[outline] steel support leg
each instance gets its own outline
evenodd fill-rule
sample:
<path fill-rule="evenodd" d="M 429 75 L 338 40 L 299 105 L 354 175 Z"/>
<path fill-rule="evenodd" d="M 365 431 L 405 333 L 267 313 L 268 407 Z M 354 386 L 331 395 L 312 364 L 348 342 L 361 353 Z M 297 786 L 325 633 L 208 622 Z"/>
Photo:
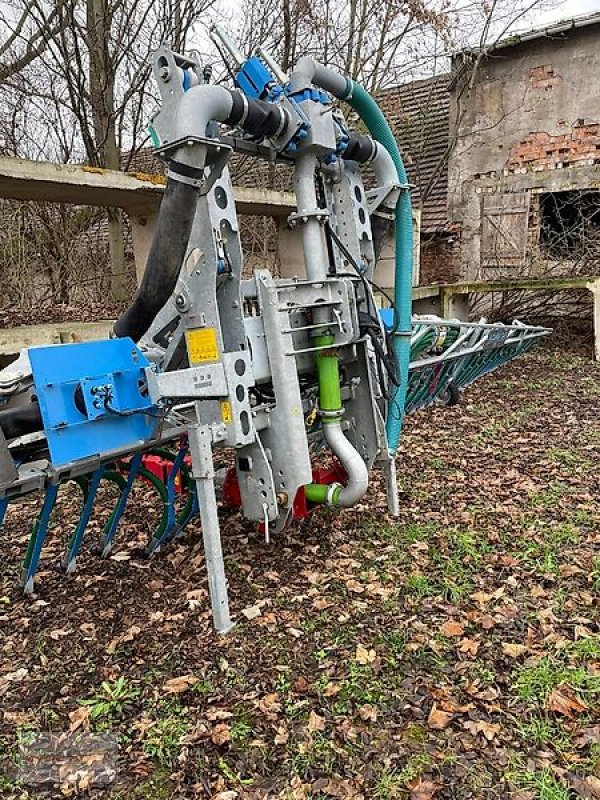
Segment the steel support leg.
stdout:
<path fill-rule="evenodd" d="M 395 517 L 399 516 L 400 511 L 399 502 L 397 480 L 396 463 L 394 457 L 390 455 L 385 461 L 383 467 L 386 480 L 386 490 L 388 505 L 388 511 L 390 515 Z"/>
<path fill-rule="evenodd" d="M 199 505 L 209 589 L 214 625 L 217 632 L 221 634 L 227 633 L 233 626 L 229 611 L 227 585 L 225 574 L 215 489 L 211 431 L 207 426 L 197 426 L 189 429 L 189 441 L 193 472 Z"/>

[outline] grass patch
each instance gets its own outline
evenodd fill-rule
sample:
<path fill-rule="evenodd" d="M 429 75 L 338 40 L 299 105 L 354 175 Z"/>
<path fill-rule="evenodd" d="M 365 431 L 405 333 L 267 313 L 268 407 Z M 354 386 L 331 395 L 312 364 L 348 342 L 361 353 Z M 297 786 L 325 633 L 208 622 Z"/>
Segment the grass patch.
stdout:
<path fill-rule="evenodd" d="M 513 691 L 523 700 L 537 702 L 545 702 L 552 690 L 563 684 L 567 684 L 584 699 L 600 695 L 600 677 L 589 673 L 585 667 L 568 665 L 562 661 L 546 656 L 533 666 L 524 666 L 515 673 L 512 684 Z"/>
<path fill-rule="evenodd" d="M 426 753 L 418 753 L 410 756 L 405 765 L 400 769 L 387 770 L 383 769 L 377 772 L 375 784 L 371 796 L 377 800 L 395 800 L 406 795 L 407 787 L 416 781 L 432 767 L 432 757 Z"/>
<path fill-rule="evenodd" d="M 573 743 L 569 733 L 562 728 L 561 725 L 551 719 L 547 716 L 534 716 L 527 720 L 518 720 L 516 724 L 516 730 L 520 738 L 527 743 L 545 747 L 551 746 L 555 750 L 560 753 L 568 751 L 572 749 Z"/>
<path fill-rule="evenodd" d="M 156 721 L 145 733 L 143 737 L 143 749 L 146 754 L 157 761 L 159 765 L 169 768 L 174 766 L 181 747 L 181 741 L 190 728 L 190 723 L 182 717 L 176 716 L 168 716 Z"/>
<path fill-rule="evenodd" d="M 571 800 L 571 794 L 568 788 L 562 785 L 552 774 L 548 768 L 539 771 L 521 770 L 517 770 L 511 773 L 507 776 L 510 782 L 518 789 L 534 791 L 536 800 Z"/>

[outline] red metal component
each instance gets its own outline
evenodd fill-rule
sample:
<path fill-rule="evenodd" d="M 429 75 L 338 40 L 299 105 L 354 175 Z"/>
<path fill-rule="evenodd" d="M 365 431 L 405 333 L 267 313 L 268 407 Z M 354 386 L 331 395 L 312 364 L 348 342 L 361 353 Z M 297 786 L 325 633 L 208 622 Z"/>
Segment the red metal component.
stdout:
<path fill-rule="evenodd" d="M 168 459 L 163 458 L 162 456 L 151 454 L 144 454 L 142 461 L 144 467 L 161 481 L 166 484 L 173 463 Z M 174 490 L 180 495 L 183 491 L 183 482 L 181 472 L 179 470 L 174 480 Z"/>
<path fill-rule="evenodd" d="M 223 484 L 221 497 L 224 505 L 230 508 L 236 508 L 241 506 L 241 496 L 235 468 L 231 467 L 227 471 Z"/>
<path fill-rule="evenodd" d="M 229 508 L 236 508 L 241 506 L 241 496 L 235 468 L 228 468 L 222 487 L 221 497 L 223 504 Z M 312 469 L 313 482 L 322 484 L 341 483 L 345 482 L 347 475 L 340 463 L 336 461 L 330 467 Z M 298 520 L 307 518 L 319 505 L 310 503 L 306 500 L 304 488 L 300 488 L 296 495 L 293 505 L 292 519 Z M 264 532 L 264 523 L 259 523 L 259 529 Z"/>

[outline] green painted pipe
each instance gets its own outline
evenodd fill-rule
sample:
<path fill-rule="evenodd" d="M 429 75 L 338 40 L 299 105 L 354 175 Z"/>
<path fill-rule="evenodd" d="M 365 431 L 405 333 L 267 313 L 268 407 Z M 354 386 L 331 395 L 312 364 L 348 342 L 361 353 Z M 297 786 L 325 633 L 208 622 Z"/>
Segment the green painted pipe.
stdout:
<path fill-rule="evenodd" d="M 315 357 L 319 386 L 319 403 L 321 411 L 332 412 L 339 412 L 338 417 L 325 417 L 322 422 L 334 421 L 341 415 L 342 405 L 338 356 L 329 349 L 318 350 Z M 314 338 L 314 346 L 324 348 L 333 347 L 335 340 L 333 335 L 322 335 Z"/>
<path fill-rule="evenodd" d="M 321 424 L 326 424 L 339 421 L 343 409 L 342 405 L 338 355 L 327 349 L 317 350 L 315 357 L 319 388 L 319 406 L 321 411 L 329 412 L 332 416 L 324 416 Z M 317 503 L 326 503 L 330 489 L 328 484 L 311 483 L 304 487 L 306 499 L 310 502 Z M 328 334 L 315 337 L 314 342 L 315 347 L 325 348 L 332 347 L 335 341 L 334 336 Z M 332 505 L 336 504 L 341 487 L 337 487 L 333 492 L 330 501 Z"/>

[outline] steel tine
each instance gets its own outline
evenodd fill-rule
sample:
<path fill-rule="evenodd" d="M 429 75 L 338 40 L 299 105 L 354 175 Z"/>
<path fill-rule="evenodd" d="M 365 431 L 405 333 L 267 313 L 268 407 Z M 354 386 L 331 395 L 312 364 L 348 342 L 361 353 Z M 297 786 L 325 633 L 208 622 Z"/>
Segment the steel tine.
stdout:
<path fill-rule="evenodd" d="M 136 478 L 139 472 L 142 462 L 142 452 L 134 454 L 129 465 L 129 471 L 126 483 L 120 494 L 117 504 L 109 519 L 108 523 L 103 534 L 100 547 L 102 557 L 107 557 L 112 549 L 115 535 L 124 512 Z"/>
<path fill-rule="evenodd" d="M 87 494 L 79 521 L 69 543 L 64 561 L 64 567 L 67 574 L 71 574 L 74 570 L 76 565 L 76 559 L 82 543 L 84 533 L 90 518 L 93 508 L 98 488 L 104 471 L 104 467 L 100 467 L 92 473 Z"/>
<path fill-rule="evenodd" d="M 34 578 L 38 565 L 43 545 L 47 534 L 50 517 L 56 501 L 60 484 L 55 484 L 50 484 L 46 489 L 46 493 L 41 512 L 34 525 L 30 542 L 23 566 L 23 588 L 25 593 L 29 594 L 33 592 L 34 584 Z"/>
<path fill-rule="evenodd" d="M 154 536 L 147 548 L 147 555 L 150 557 L 159 552 L 164 543 L 166 542 L 176 534 L 179 528 L 178 520 L 176 516 L 175 507 L 175 479 L 182 466 L 186 452 L 185 448 L 181 448 L 173 459 L 165 485 L 166 491 L 166 503 L 167 515 L 166 524 L 158 537 Z"/>

